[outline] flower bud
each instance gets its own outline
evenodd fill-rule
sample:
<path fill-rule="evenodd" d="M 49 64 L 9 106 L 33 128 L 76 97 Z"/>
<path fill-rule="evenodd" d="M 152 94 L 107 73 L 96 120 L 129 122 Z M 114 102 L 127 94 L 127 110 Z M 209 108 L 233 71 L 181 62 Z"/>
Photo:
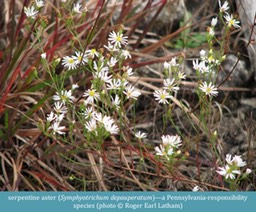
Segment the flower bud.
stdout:
<path fill-rule="evenodd" d="M 211 22 L 211 26 L 214 27 L 215 27 L 218 21 L 217 17 L 213 18 L 212 18 Z"/>
<path fill-rule="evenodd" d="M 247 168 L 245 173 L 247 174 L 247 175 L 251 173 L 253 171 L 251 169 Z"/>
<path fill-rule="evenodd" d="M 42 53 L 41 55 L 41 59 L 46 59 L 46 53 Z"/>

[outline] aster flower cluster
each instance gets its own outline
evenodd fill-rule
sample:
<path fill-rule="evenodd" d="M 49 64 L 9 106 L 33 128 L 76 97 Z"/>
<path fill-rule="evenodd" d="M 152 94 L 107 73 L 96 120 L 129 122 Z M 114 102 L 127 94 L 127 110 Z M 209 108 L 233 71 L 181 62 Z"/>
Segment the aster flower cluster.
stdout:
<path fill-rule="evenodd" d="M 44 1 L 42 0 L 35 0 L 33 5 L 29 7 L 24 7 L 24 12 L 27 17 L 28 18 L 35 19 L 37 16 L 39 12 L 40 8 L 44 6 Z"/>
<path fill-rule="evenodd" d="M 200 50 L 200 60 L 198 59 L 194 60 L 193 63 L 193 69 L 197 71 L 199 79 L 200 78 L 202 78 L 203 82 L 200 82 L 199 86 L 199 90 L 208 96 L 217 96 L 218 94 L 217 87 L 210 81 L 215 81 L 217 71 L 216 71 L 219 66 L 226 56 L 224 55 L 219 56 L 219 54 L 217 54 L 212 50 L 214 49 L 210 49 L 208 53 L 204 50 Z M 227 1 L 226 1 L 222 4 L 220 0 L 218 0 L 219 6 L 220 17 L 221 19 L 226 25 L 228 29 L 232 27 L 236 28 L 240 28 L 239 23 L 239 21 L 235 20 L 232 15 L 231 15 L 227 12 L 229 9 L 229 5 Z M 211 26 L 207 28 L 208 34 L 208 41 L 210 44 L 210 46 L 212 46 L 211 42 L 215 35 L 215 26 L 216 26 L 218 22 L 218 18 L 217 17 L 213 17 L 211 21 Z"/>
<path fill-rule="evenodd" d="M 229 5 L 227 1 L 226 1 L 222 4 L 220 0 L 218 0 L 219 6 L 219 13 L 221 20 L 225 21 L 225 25 L 226 24 L 228 28 L 234 27 L 235 28 L 240 28 L 239 21 L 235 19 L 234 19 L 233 15 L 228 13 L 229 7 Z M 211 26 L 207 29 L 209 37 L 207 38 L 212 39 L 215 35 L 215 26 L 216 26 L 218 22 L 218 18 L 217 17 L 213 17 L 211 21 Z M 224 20 L 223 19 L 224 17 Z"/>
<path fill-rule="evenodd" d="M 128 50 L 124 48 L 128 43 L 127 36 L 123 35 L 122 31 L 117 32 L 110 32 L 108 40 L 108 45 L 104 46 L 105 50 L 102 49 L 99 51 L 93 48 L 85 51 L 76 51 L 72 56 L 66 56 L 62 58 L 62 65 L 68 70 L 78 69 L 79 68 L 88 70 L 88 66 L 93 78 L 91 81 L 91 86 L 84 91 L 81 102 L 83 103 L 80 107 L 80 113 L 84 127 L 85 133 L 89 133 L 95 136 L 99 136 L 103 138 L 106 136 L 116 134 L 120 131 L 118 126 L 113 118 L 111 118 L 113 112 L 116 113 L 121 107 L 120 103 L 125 101 L 136 100 L 141 94 L 141 92 L 128 82 L 127 78 L 133 74 L 132 68 L 128 66 L 121 66 L 124 60 L 131 58 L 131 56 Z M 51 112 L 48 116 L 47 121 L 53 124 L 48 128 L 54 132 L 52 133 L 64 134 L 63 131 L 64 127 L 60 127 L 60 123 L 64 117 L 64 115 L 67 111 L 66 104 L 72 104 L 74 99 L 73 94 L 74 89 L 69 90 L 62 90 L 53 96 L 55 107 L 58 106 L 58 114 Z M 136 136 L 142 137 L 146 136 L 143 134 L 136 134 Z M 59 113 L 62 118 L 56 118 Z M 98 106 L 100 105 L 104 105 L 104 107 Z"/>
<path fill-rule="evenodd" d="M 35 0 L 33 4 L 29 7 L 24 7 L 24 12 L 28 18 L 35 19 L 37 16 L 40 10 L 44 5 L 44 0 Z M 75 3 L 74 2 L 72 11 L 76 14 L 81 14 L 88 11 L 87 7 L 82 8 L 82 4 L 78 3 Z M 66 0 L 62 0 L 62 3 L 66 3 Z"/>
<path fill-rule="evenodd" d="M 208 80 L 212 78 L 214 75 L 214 71 L 217 66 L 219 66 L 222 61 L 225 57 L 222 57 L 220 60 L 215 57 L 212 50 L 210 50 L 208 54 L 207 54 L 205 50 L 201 50 L 200 53 L 200 63 L 198 59 L 197 59 L 193 61 L 193 68 L 197 73 L 199 78 L 202 78 L 202 80 L 208 79 Z M 210 82 L 204 81 L 199 84 L 199 88 L 205 95 L 210 96 L 217 96 L 218 92 L 216 87 Z"/>
<path fill-rule="evenodd" d="M 100 52 L 95 49 L 87 49 L 84 53 L 76 51 L 74 55 L 68 56 L 63 57 L 62 62 L 63 66 L 70 70 L 78 68 L 79 66 L 88 65 L 91 67 L 91 71 L 93 75 L 92 87 L 85 91 L 84 95 L 86 104 L 93 104 L 101 99 L 100 91 L 104 90 L 108 94 L 118 94 L 120 90 L 125 95 L 127 99 L 137 99 L 142 93 L 127 81 L 127 77 L 133 75 L 133 71 L 131 67 L 127 66 L 123 66 L 118 74 L 115 71 L 118 65 L 128 58 L 131 58 L 129 51 L 122 48 L 128 44 L 127 36 L 125 36 L 120 32 L 112 32 L 109 34 L 108 45 L 104 46 L 107 52 L 108 56 L 106 57 Z M 116 95 L 111 96 L 113 102 L 118 108 L 120 101 L 120 97 Z"/>
<path fill-rule="evenodd" d="M 61 126 L 61 123 L 64 119 L 68 111 L 67 105 L 73 103 L 74 99 L 73 92 L 78 87 L 75 83 L 70 90 L 61 90 L 60 92 L 56 92 L 56 93 L 53 97 L 54 103 L 54 107 L 52 111 L 47 115 L 47 123 L 48 131 L 50 132 L 54 135 L 58 134 L 63 135 L 66 127 L 64 126 L 65 125 Z"/>
<path fill-rule="evenodd" d="M 180 137 L 181 136 L 175 135 L 162 135 L 161 140 L 162 138 L 162 144 L 158 145 L 160 146 L 155 147 L 156 155 L 161 156 L 167 159 L 168 161 L 171 158 L 176 157 L 174 156 L 178 154 L 181 152 L 177 149 L 181 146 L 182 141 Z"/>
<path fill-rule="evenodd" d="M 233 15 L 228 13 L 227 11 L 229 10 L 229 5 L 227 1 L 225 1 L 222 5 L 220 0 L 218 0 L 219 6 L 219 10 L 222 16 L 223 14 L 224 16 L 224 18 L 228 27 L 240 28 L 239 21 L 233 18 Z"/>
<path fill-rule="evenodd" d="M 155 100 L 162 104 L 169 104 L 169 98 L 170 100 L 175 92 L 176 94 L 179 89 L 179 84 L 182 82 L 180 81 L 186 78 L 186 76 L 183 72 L 179 70 L 179 63 L 177 63 L 177 58 L 171 58 L 173 59 L 169 62 L 164 62 L 164 70 L 166 77 L 163 81 L 164 86 L 161 88 L 157 90 L 155 90 L 153 94 L 155 98 Z"/>
<path fill-rule="evenodd" d="M 104 134 L 100 136 L 102 136 L 110 134 L 117 134 L 119 131 L 119 129 L 115 122 L 110 116 L 104 115 L 100 112 L 94 111 L 92 107 L 88 107 L 83 113 L 85 120 L 89 120 L 84 123 L 87 132 L 93 133 L 97 136 L 100 134 L 98 133 Z"/>
<path fill-rule="evenodd" d="M 233 158 L 231 154 L 227 154 L 225 159 L 227 164 L 223 167 L 218 167 L 217 173 L 225 177 L 226 180 L 235 180 L 237 177 L 238 176 L 242 174 L 241 169 L 242 167 L 246 166 L 246 162 L 242 160 L 241 156 L 237 156 L 236 154 Z M 251 173 L 251 170 L 247 168 L 244 174 L 247 175 Z"/>
<path fill-rule="evenodd" d="M 82 4 L 78 3 L 74 3 L 73 6 L 73 12 L 77 14 L 82 14 L 83 12 L 87 12 L 88 10 L 86 6 L 83 8 L 82 9 Z"/>

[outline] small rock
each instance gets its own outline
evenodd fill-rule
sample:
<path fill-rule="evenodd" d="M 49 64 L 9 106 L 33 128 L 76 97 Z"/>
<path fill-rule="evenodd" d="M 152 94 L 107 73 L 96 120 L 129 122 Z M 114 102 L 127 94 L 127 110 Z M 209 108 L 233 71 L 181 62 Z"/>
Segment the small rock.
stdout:
<path fill-rule="evenodd" d="M 218 83 L 222 83 L 224 81 L 223 85 L 231 87 L 237 87 L 246 85 L 246 83 L 250 80 L 252 76 L 252 72 L 246 67 L 246 65 L 245 61 L 242 60 L 237 57 L 237 56 L 230 54 L 229 56 L 228 54 L 225 60 L 222 64 L 222 71 L 221 69 L 218 75 L 217 80 Z"/>

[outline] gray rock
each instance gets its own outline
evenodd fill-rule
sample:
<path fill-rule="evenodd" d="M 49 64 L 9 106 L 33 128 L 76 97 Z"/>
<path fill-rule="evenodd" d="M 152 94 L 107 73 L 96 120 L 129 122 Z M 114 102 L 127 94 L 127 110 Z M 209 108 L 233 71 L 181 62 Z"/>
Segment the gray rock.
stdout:
<path fill-rule="evenodd" d="M 157 17 L 153 25 L 152 30 L 153 32 L 160 33 L 161 35 L 161 30 L 165 29 L 166 32 L 170 31 L 175 23 L 177 20 L 177 22 L 183 19 L 187 11 L 186 12 L 186 7 L 184 1 L 185 0 L 174 0 L 170 1 L 167 1 L 166 4 Z M 155 15 L 154 13 L 150 13 L 149 17 L 148 15 L 146 21 L 150 21 L 153 17 Z M 161 0 L 157 0 L 153 2 L 161 2 Z"/>
<path fill-rule="evenodd" d="M 254 75 L 254 79 L 256 80 L 256 33 L 255 18 L 256 4 L 256 0 L 236 0 L 236 2 L 242 26 L 242 29 L 244 33 L 246 41 L 246 44 L 250 60 L 251 66 L 251 71 Z"/>
<path fill-rule="evenodd" d="M 225 60 L 222 64 L 221 66 L 222 68 L 218 74 L 217 80 L 218 84 L 220 83 L 226 86 L 233 87 L 245 86 L 247 82 L 251 79 L 252 75 L 252 73 L 246 66 L 246 62 L 240 59 L 235 55 L 230 54 L 229 56 L 228 54 Z"/>
<path fill-rule="evenodd" d="M 158 15 L 153 22 L 151 28 L 150 32 L 151 31 L 157 34 L 161 34 L 163 29 L 170 30 L 175 21 L 179 20 L 178 21 L 183 19 L 185 14 L 186 14 L 186 7 L 184 1 L 185 0 L 168 0 Z M 145 12 L 144 20 L 142 21 L 140 26 L 138 26 L 142 29 L 149 24 L 150 24 L 163 2 L 162 0 L 157 0 L 151 1 L 151 5 L 146 9 L 146 7 L 149 2 L 150 1 L 146 1 L 134 0 L 132 7 L 137 10 L 135 10 L 135 13 Z M 117 20 L 120 15 L 121 11 L 121 7 L 117 7 L 114 14 L 114 20 Z M 124 0 L 119 0 L 116 2 L 120 5 L 122 5 Z"/>

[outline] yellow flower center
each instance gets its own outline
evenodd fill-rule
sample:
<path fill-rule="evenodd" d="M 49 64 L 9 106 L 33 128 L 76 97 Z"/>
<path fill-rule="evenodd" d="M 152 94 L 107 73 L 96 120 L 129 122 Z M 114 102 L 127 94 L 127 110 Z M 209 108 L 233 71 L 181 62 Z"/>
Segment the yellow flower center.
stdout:
<path fill-rule="evenodd" d="M 165 94 L 161 94 L 160 97 L 163 101 L 164 100 L 166 99 L 166 95 Z"/>
<path fill-rule="evenodd" d="M 120 42 L 122 40 L 122 36 L 120 35 L 119 34 L 116 38 L 116 41 Z"/>
<path fill-rule="evenodd" d="M 68 61 L 69 65 L 70 64 L 74 63 L 74 59 L 72 58 L 71 57 Z"/>
<path fill-rule="evenodd" d="M 235 25 L 233 24 L 235 23 L 234 19 L 231 19 L 229 22 L 229 26 Z"/>
<path fill-rule="evenodd" d="M 93 91 L 92 89 L 90 92 L 89 90 L 89 95 L 92 97 L 94 97 L 95 93 L 94 89 Z"/>
<path fill-rule="evenodd" d="M 214 58 L 211 54 L 211 56 L 209 56 L 208 61 L 210 62 L 214 62 Z"/>
<path fill-rule="evenodd" d="M 66 101 L 67 100 L 67 96 L 65 95 L 61 95 L 60 99 L 61 97 L 61 100 Z"/>

